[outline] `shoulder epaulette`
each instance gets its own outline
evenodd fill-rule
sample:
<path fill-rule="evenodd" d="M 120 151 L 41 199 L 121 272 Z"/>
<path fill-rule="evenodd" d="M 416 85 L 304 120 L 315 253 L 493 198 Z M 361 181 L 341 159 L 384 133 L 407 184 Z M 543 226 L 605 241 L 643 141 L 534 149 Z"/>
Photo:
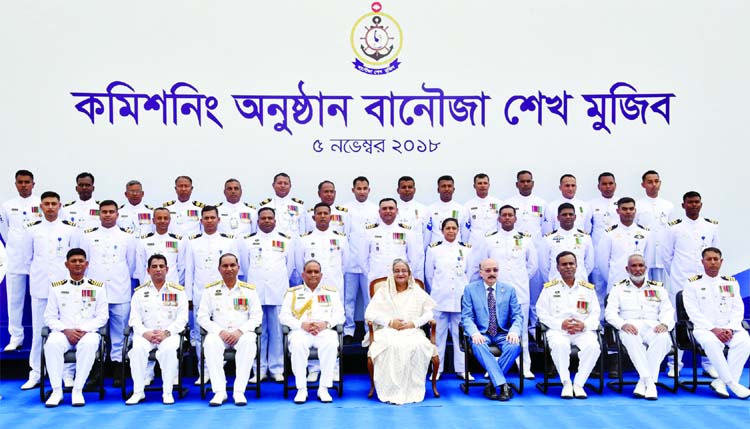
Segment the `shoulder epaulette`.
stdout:
<path fill-rule="evenodd" d="M 346 237 L 346 233 L 337 231 L 334 230 L 333 232 L 334 234 L 339 236 Z"/>
<path fill-rule="evenodd" d="M 101 203 L 101 201 L 99 200 L 95 200 L 95 203 L 98 207 Z"/>
<path fill-rule="evenodd" d="M 182 238 L 182 236 L 177 234 L 172 233 L 168 233 L 169 236 L 178 240 L 181 240 Z"/>
<path fill-rule="evenodd" d="M 722 279 L 727 281 L 731 281 L 733 282 L 737 280 L 734 277 L 730 276 L 721 276 Z"/>
<path fill-rule="evenodd" d="M 84 230 L 84 233 L 90 233 L 95 231 L 99 229 L 98 227 L 95 227 L 91 228 Z"/>
<path fill-rule="evenodd" d="M 544 288 L 545 288 L 549 287 L 554 286 L 560 283 L 560 282 L 559 278 L 558 280 L 554 280 L 544 283 Z"/>
<path fill-rule="evenodd" d="M 104 283 L 103 282 L 91 279 L 89 279 L 88 282 L 90 284 L 99 287 L 103 287 L 104 285 Z"/>
<path fill-rule="evenodd" d="M 77 224 L 74 222 L 66 220 L 62 220 L 62 223 L 73 227 L 77 227 Z"/>
<path fill-rule="evenodd" d="M 301 205 L 305 204 L 304 203 L 303 201 L 297 198 L 293 197 L 292 196 L 291 200 Z"/>
<path fill-rule="evenodd" d="M 151 281 L 150 280 L 145 283 L 138 286 L 132 291 L 135 292 L 136 292 L 141 289 L 150 285 L 151 285 Z"/>
<path fill-rule="evenodd" d="M 644 226 L 639 224 L 636 224 L 637 226 L 645 231 L 650 231 L 650 228 Z"/>
<path fill-rule="evenodd" d="M 688 281 L 693 282 L 698 280 L 702 278 L 703 276 L 700 274 L 693 276 L 689 278 L 688 277 Z"/>
<path fill-rule="evenodd" d="M 290 236 L 282 232 L 278 232 L 280 236 L 281 235 L 283 237 L 288 239 L 291 238 Z"/>
<path fill-rule="evenodd" d="M 231 234 L 224 233 L 220 233 L 220 236 L 231 239 L 234 239 L 234 236 Z"/>
<path fill-rule="evenodd" d="M 244 204 L 245 206 L 254 210 L 257 208 L 253 205 L 246 202 Z"/>
<path fill-rule="evenodd" d="M 614 224 L 616 225 L 613 225 L 606 229 L 606 232 L 609 232 L 617 228 L 619 224 Z"/>
<path fill-rule="evenodd" d="M 558 231 L 559 230 L 554 230 L 550 232 L 546 234 L 545 233 L 545 237 L 553 235 L 557 233 Z"/>
<path fill-rule="evenodd" d="M 299 235 L 301 237 L 305 237 L 313 233 L 311 232 L 313 231 L 307 231 Z"/>
<path fill-rule="evenodd" d="M 314 207 L 312 207 L 308 209 L 307 212 L 309 213 L 313 213 L 314 211 Z"/>
<path fill-rule="evenodd" d="M 154 207 L 147 204 L 145 204 L 145 207 L 150 210 L 154 210 Z"/>
<path fill-rule="evenodd" d="M 432 248 L 438 246 L 442 244 L 442 241 L 436 241 L 438 242 L 434 242 L 430 244 L 429 243 L 429 247 Z"/>
<path fill-rule="evenodd" d="M 258 204 L 261 206 L 263 206 L 271 202 L 272 200 L 271 198 L 267 198 L 263 200 Z"/>
<path fill-rule="evenodd" d="M 379 226 L 379 224 L 377 223 L 373 223 L 375 224 L 370 224 L 366 225 L 366 229 L 373 229 Z"/>
<path fill-rule="evenodd" d="M 67 280 L 61 280 L 59 281 L 54 282 L 51 284 L 53 288 L 54 287 L 55 287 L 63 285 L 67 283 Z"/>
<path fill-rule="evenodd" d="M 218 280 L 218 281 L 213 282 L 206 285 L 205 288 L 207 289 L 222 284 L 222 280 Z"/>
<path fill-rule="evenodd" d="M 134 230 L 129 228 L 118 227 L 123 232 L 130 234 L 133 234 Z"/>
<path fill-rule="evenodd" d="M 459 241 L 459 245 L 460 245 L 467 248 L 471 248 L 472 246 L 471 244 L 462 242 Z"/>
<path fill-rule="evenodd" d="M 193 205 L 200 208 L 204 208 L 205 206 L 205 204 L 196 200 L 195 200 L 191 202 Z"/>
<path fill-rule="evenodd" d="M 526 237 L 523 232 L 518 232 L 517 234 L 512 237 L 515 239 L 522 239 Z"/>
<path fill-rule="evenodd" d="M 126 205 L 122 204 L 118 207 L 118 210 L 120 210 L 124 208 L 125 206 Z"/>
<path fill-rule="evenodd" d="M 167 207 L 175 204 L 176 202 L 176 200 L 173 200 L 165 202 L 162 205 L 162 207 Z"/>
<path fill-rule="evenodd" d="M 76 203 L 74 202 L 76 201 L 71 201 L 71 202 L 64 204 L 63 207 L 68 207 Z"/>
<path fill-rule="evenodd" d="M 300 285 L 292 287 L 291 287 L 287 289 L 286 293 L 293 292 L 302 288 L 303 286 L 304 285 Z"/>
<path fill-rule="evenodd" d="M 655 286 L 659 287 L 663 286 L 663 283 L 658 281 L 650 280 L 649 281 L 648 279 L 647 284 L 651 286 Z"/>
<path fill-rule="evenodd" d="M 530 238 L 531 236 L 531 234 L 524 232 L 519 231 L 519 234 L 523 236 L 523 237 Z"/>
<path fill-rule="evenodd" d="M 403 228 L 409 230 L 413 229 L 408 225 L 404 223 L 399 223 L 398 225 Z"/>
<path fill-rule="evenodd" d="M 151 232 L 140 236 L 141 239 L 145 239 L 150 237 L 154 235 L 155 233 L 153 232 Z"/>
<path fill-rule="evenodd" d="M 578 229 L 577 228 L 577 232 L 584 235 L 590 235 L 584 231 L 586 230 Z"/>
<path fill-rule="evenodd" d="M 496 230 L 492 231 L 486 232 L 485 237 L 489 237 L 498 233 L 498 230 Z"/>
<path fill-rule="evenodd" d="M 718 225 L 719 222 L 716 220 L 708 218 L 704 218 L 705 220 L 706 221 L 710 223 Z"/>
<path fill-rule="evenodd" d="M 257 231 L 256 233 L 252 233 L 244 235 L 242 238 L 245 239 L 252 237 L 256 235 L 257 235 Z"/>
<path fill-rule="evenodd" d="M 184 286 L 180 285 L 176 283 L 170 282 L 166 282 L 167 286 L 177 290 L 184 291 Z"/>
<path fill-rule="evenodd" d="M 589 289 L 594 289 L 595 287 L 595 285 L 584 280 L 579 280 L 578 284 Z"/>
<path fill-rule="evenodd" d="M 196 234 L 195 234 L 188 237 L 189 241 L 190 240 L 196 239 L 202 236 L 202 234 L 200 233 Z"/>
<path fill-rule="evenodd" d="M 218 202 L 220 203 L 214 204 L 215 208 L 216 206 L 217 208 L 222 206 L 223 204 L 223 202 Z"/>
<path fill-rule="evenodd" d="M 669 222 L 668 224 L 669 226 L 673 226 L 678 224 L 682 222 L 682 219 L 676 219 L 674 220 Z"/>
<path fill-rule="evenodd" d="M 27 227 L 31 227 L 41 223 L 43 222 L 40 220 L 36 220 L 38 221 L 31 222 L 26 225 Z M 67 221 L 62 221 L 65 222 Z"/>
<path fill-rule="evenodd" d="M 629 281 L 628 279 L 625 279 L 621 280 L 615 283 L 615 285 L 619 285 L 628 283 Z"/>
<path fill-rule="evenodd" d="M 256 286 L 254 284 L 250 284 L 242 281 L 238 281 L 238 283 L 240 287 L 249 289 L 254 290 L 256 289 Z"/>
<path fill-rule="evenodd" d="M 343 212 L 348 212 L 348 208 L 341 206 L 336 205 L 335 208 L 340 211 Z"/>
<path fill-rule="evenodd" d="M 336 287 L 328 285 L 326 285 L 322 287 L 325 291 L 326 290 L 333 292 L 337 292 L 339 290 Z"/>

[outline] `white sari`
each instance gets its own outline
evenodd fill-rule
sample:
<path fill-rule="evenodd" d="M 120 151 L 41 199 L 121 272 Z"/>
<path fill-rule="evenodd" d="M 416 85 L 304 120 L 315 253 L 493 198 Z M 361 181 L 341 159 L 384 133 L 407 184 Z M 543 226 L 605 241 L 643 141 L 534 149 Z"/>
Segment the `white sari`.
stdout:
<path fill-rule="evenodd" d="M 372 358 L 374 366 L 374 382 L 379 399 L 383 402 L 398 404 L 421 402 L 425 394 L 425 379 L 431 357 L 437 354 L 437 349 L 426 337 L 420 327 L 433 318 L 433 311 L 436 306 L 435 301 L 410 278 L 407 289 L 402 292 L 397 292 L 393 276 L 388 277 L 387 284 L 375 293 L 365 312 L 365 319 L 373 322 L 376 326 L 373 343 L 369 347 L 368 356 Z M 402 330 L 393 329 L 387 326 L 394 318 L 414 323 L 415 328 Z"/>

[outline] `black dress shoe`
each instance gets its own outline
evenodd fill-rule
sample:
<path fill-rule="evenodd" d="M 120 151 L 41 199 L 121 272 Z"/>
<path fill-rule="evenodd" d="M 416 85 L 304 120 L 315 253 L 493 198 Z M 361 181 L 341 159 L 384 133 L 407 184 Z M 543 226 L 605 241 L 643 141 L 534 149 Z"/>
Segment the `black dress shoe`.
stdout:
<path fill-rule="evenodd" d="M 484 396 L 492 400 L 498 400 L 499 398 L 494 385 L 490 382 L 486 386 L 484 390 Z"/>
<path fill-rule="evenodd" d="M 509 384 L 505 383 L 500 386 L 500 393 L 498 396 L 498 400 L 501 401 L 506 401 L 510 400 L 513 396 L 513 393 L 511 388 Z"/>
<path fill-rule="evenodd" d="M 354 341 L 354 337 L 351 335 L 346 335 L 343 337 L 343 341 L 344 345 L 351 345 Z"/>

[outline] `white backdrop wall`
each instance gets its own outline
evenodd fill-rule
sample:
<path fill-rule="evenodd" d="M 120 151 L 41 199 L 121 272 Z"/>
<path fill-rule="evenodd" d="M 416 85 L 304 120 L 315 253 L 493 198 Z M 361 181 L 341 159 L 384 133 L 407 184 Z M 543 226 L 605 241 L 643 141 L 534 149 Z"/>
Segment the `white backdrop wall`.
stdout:
<path fill-rule="evenodd" d="M 87 170 L 97 176 L 95 198 L 123 200 L 124 182 L 135 177 L 143 182 L 149 204 L 173 199 L 173 178 L 184 173 L 194 178 L 196 200 L 218 202 L 225 178 L 236 177 L 242 181 L 246 200 L 256 202 L 270 195 L 271 176 L 282 170 L 293 176 L 293 194 L 312 203 L 317 183 L 326 178 L 337 183 L 339 202 L 351 199 L 350 180 L 359 174 L 370 177 L 374 199 L 395 194 L 396 179 L 405 173 L 417 178 L 417 198 L 426 204 L 436 199 L 435 179 L 443 173 L 456 177 L 456 200 L 465 201 L 472 197 L 471 178 L 477 172 L 487 172 L 492 178 L 492 194 L 502 198 L 514 193 L 515 171 L 526 168 L 535 172 L 536 192 L 550 201 L 557 196 L 558 176 L 569 171 L 579 177 L 579 196 L 585 199 L 596 197 L 596 175 L 605 170 L 617 175 L 618 195 L 641 197 L 640 174 L 647 169 L 658 169 L 664 183 L 661 195 L 678 204 L 684 191 L 697 190 L 704 196 L 704 215 L 719 219 L 728 272 L 737 272 L 750 267 L 746 215 L 750 210 L 746 188 L 750 179 L 746 165 L 748 136 L 746 105 L 748 99 L 750 8 L 747 1 L 510 1 L 382 0 L 382 9 L 400 23 L 403 39 L 399 69 L 380 77 L 355 71 L 350 36 L 354 23 L 371 9 L 371 1 L 135 1 L 121 3 L 94 1 L 53 2 L 47 1 L 5 2 L 0 20 L 3 59 L 0 69 L 0 140 L 3 149 L 0 200 L 14 196 L 13 171 L 24 167 L 36 172 L 37 192 L 52 189 L 73 200 L 74 175 Z M 222 129 L 204 116 L 200 127 L 192 114 L 180 116 L 178 125 L 161 123 L 161 113 L 141 109 L 139 124 L 116 113 L 112 125 L 105 114 L 92 121 L 75 107 L 80 100 L 70 92 L 104 92 L 111 81 L 126 81 L 137 93 L 160 94 L 177 82 L 186 82 L 219 101 L 214 113 L 223 125 Z M 424 95 L 422 84 L 452 95 L 487 95 L 485 126 L 446 119 L 444 126 L 431 127 L 427 118 L 414 116 L 415 125 L 381 126 L 375 118 L 365 113 L 363 95 Z M 308 95 L 350 95 L 347 127 L 339 117 L 325 117 L 325 125 L 288 123 L 292 134 L 274 131 L 275 118 L 266 115 L 265 124 L 240 116 L 231 95 L 297 95 L 300 79 Z M 641 93 L 672 93 L 670 123 L 649 110 L 646 123 L 619 118 L 610 133 L 594 130 L 582 94 L 606 94 L 615 82 L 627 82 Z M 569 94 L 567 125 L 546 110 L 542 126 L 536 123 L 536 112 L 513 111 L 520 121 L 515 127 L 504 119 L 505 102 L 514 95 L 534 95 L 539 91 L 550 96 Z M 385 138 L 385 154 L 314 152 L 312 142 L 350 138 Z M 433 140 L 441 143 L 435 152 L 399 154 L 391 150 L 393 140 Z"/>

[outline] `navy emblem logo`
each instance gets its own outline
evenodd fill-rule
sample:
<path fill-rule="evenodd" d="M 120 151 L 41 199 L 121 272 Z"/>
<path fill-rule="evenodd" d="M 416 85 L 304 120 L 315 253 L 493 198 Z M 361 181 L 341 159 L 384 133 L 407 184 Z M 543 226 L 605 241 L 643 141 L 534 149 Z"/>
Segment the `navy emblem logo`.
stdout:
<path fill-rule="evenodd" d="M 398 57 L 403 45 L 403 39 L 401 27 L 395 19 L 382 11 L 382 6 L 380 2 L 373 2 L 371 6 L 371 12 L 360 17 L 353 26 L 350 37 L 351 45 L 356 57 L 353 63 L 356 69 L 366 74 L 375 75 L 382 75 L 397 70 L 400 64 Z"/>

